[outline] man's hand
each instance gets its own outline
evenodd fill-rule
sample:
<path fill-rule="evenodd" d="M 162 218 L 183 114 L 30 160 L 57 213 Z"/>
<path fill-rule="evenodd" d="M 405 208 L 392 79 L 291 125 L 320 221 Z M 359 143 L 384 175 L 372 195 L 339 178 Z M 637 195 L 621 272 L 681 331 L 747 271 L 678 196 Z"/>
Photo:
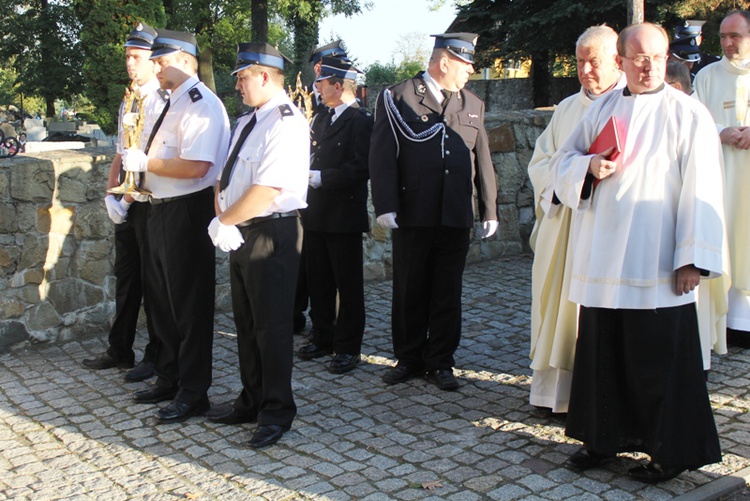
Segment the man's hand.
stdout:
<path fill-rule="evenodd" d="M 321 175 L 321 171 L 315 170 L 311 170 L 309 173 L 309 186 L 315 189 L 320 187 L 322 184 Z"/>
<path fill-rule="evenodd" d="M 381 226 L 387 229 L 397 229 L 398 225 L 396 221 L 396 212 L 390 212 L 381 215 L 377 217 L 377 223 Z"/>
<path fill-rule="evenodd" d="M 127 218 L 127 209 L 129 206 L 126 201 L 127 207 L 123 208 L 120 201 L 117 200 L 114 195 L 109 194 L 104 199 L 108 214 L 109 218 L 116 224 L 122 224 Z"/>
<path fill-rule="evenodd" d="M 209 223 L 208 232 L 214 245 L 222 251 L 227 252 L 238 249 L 244 242 L 244 240 L 237 226 L 223 225 L 217 216 Z"/>
<path fill-rule="evenodd" d="M 738 136 L 736 141 L 733 146 L 739 149 L 747 150 L 750 149 L 750 127 L 740 127 Z"/>
<path fill-rule="evenodd" d="M 481 239 L 486 239 L 490 237 L 495 233 L 499 226 L 499 222 L 495 220 L 488 220 L 483 222 L 483 230 L 481 235 Z"/>
<path fill-rule="evenodd" d="M 144 152 L 138 149 L 126 149 L 122 155 L 122 161 L 124 170 L 132 172 L 146 172 L 148 169 L 148 157 Z"/>
<path fill-rule="evenodd" d="M 604 179 L 614 173 L 616 169 L 616 162 L 610 161 L 606 159 L 613 151 L 614 147 L 611 147 L 601 154 L 598 154 L 592 157 L 589 164 L 589 172 L 597 179 Z"/>
<path fill-rule="evenodd" d="M 722 129 L 719 135 L 722 144 L 725 144 L 733 146 L 739 141 L 741 133 L 741 128 L 737 127 L 726 127 Z"/>
<path fill-rule="evenodd" d="M 693 265 L 687 265 L 678 269 L 676 273 L 676 291 L 677 295 L 687 294 L 694 290 L 699 284 L 701 275 L 700 270 Z"/>

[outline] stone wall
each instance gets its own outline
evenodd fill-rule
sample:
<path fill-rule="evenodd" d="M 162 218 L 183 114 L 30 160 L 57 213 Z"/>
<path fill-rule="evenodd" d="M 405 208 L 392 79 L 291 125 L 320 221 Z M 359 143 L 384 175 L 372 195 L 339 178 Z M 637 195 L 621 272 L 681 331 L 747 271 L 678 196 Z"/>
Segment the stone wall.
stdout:
<path fill-rule="evenodd" d="M 113 241 L 113 225 L 109 220 L 102 200 L 109 164 L 114 153 L 113 149 L 93 148 L 81 150 L 44 152 L 0 160 L 0 291 L 0 351 L 30 343 L 72 339 L 84 335 L 104 335 L 114 312 Z M 473 237 L 468 260 L 474 262 L 528 251 L 527 239 L 533 224 L 532 192 L 526 169 L 536 139 L 549 121 L 551 111 L 523 111 L 487 114 L 486 125 L 498 181 L 500 226 L 496 236 L 486 241 Z M 371 209 L 371 232 L 364 237 L 366 280 L 390 279 L 392 266 L 389 232 L 377 226 Z M 227 255 L 217 251 L 217 311 L 231 311 L 227 268 Z"/>
<path fill-rule="evenodd" d="M 93 150 L 78 152 L 60 150 L 32 155 L 21 155 L 0 161 L 0 288 L 0 350 L 21 342 L 41 342 L 72 338 L 88 332 L 99 332 L 107 326 L 114 310 L 112 264 L 113 260 L 112 227 L 102 202 L 108 167 L 113 152 Z"/>

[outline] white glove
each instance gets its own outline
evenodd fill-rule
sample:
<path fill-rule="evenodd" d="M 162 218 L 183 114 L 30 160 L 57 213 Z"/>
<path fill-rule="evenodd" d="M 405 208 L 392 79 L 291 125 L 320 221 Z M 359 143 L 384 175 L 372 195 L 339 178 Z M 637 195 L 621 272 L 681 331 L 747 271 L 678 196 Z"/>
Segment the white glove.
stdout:
<path fill-rule="evenodd" d="M 120 224 L 126 221 L 127 215 L 127 209 L 123 209 L 120 202 L 112 194 L 106 196 L 104 200 L 107 210 L 109 218 L 116 224 Z"/>
<path fill-rule="evenodd" d="M 238 228 L 233 225 L 226 225 L 222 224 L 217 216 L 209 223 L 208 232 L 214 245 L 222 251 L 227 252 L 238 249 L 244 242 L 244 240 Z"/>
<path fill-rule="evenodd" d="M 387 229 L 397 229 L 398 225 L 396 222 L 396 212 L 390 212 L 381 215 L 377 217 L 377 223 L 381 226 Z"/>
<path fill-rule="evenodd" d="M 495 220 L 488 220 L 483 222 L 483 229 L 481 239 L 486 239 L 490 237 L 495 233 L 499 226 L 499 222 Z"/>
<path fill-rule="evenodd" d="M 322 184 L 321 176 L 321 172 L 317 170 L 311 170 L 309 173 L 309 183 L 310 187 L 315 188 L 319 188 Z"/>
<path fill-rule="evenodd" d="M 129 195 L 136 201 L 139 202 L 149 202 L 149 195 L 147 195 L 139 193 L 133 193 Z"/>
<path fill-rule="evenodd" d="M 125 150 L 122 155 L 122 162 L 124 170 L 134 172 L 146 172 L 148 169 L 148 157 L 144 152 L 138 149 L 131 148 Z"/>
<path fill-rule="evenodd" d="M 130 206 L 131 206 L 131 202 L 128 202 L 126 201 L 124 196 L 120 199 L 119 204 L 120 206 L 123 211 L 127 212 Z"/>

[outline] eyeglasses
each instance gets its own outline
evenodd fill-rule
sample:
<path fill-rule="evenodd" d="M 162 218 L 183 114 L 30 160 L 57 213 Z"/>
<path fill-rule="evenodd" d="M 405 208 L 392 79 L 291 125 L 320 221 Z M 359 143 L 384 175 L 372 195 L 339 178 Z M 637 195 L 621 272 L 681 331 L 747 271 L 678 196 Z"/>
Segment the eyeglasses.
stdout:
<path fill-rule="evenodd" d="M 647 64 L 664 64 L 667 60 L 667 54 L 659 54 L 661 55 L 646 56 L 640 55 L 632 58 L 625 56 L 620 56 L 624 59 L 629 59 L 635 66 L 640 68 Z"/>

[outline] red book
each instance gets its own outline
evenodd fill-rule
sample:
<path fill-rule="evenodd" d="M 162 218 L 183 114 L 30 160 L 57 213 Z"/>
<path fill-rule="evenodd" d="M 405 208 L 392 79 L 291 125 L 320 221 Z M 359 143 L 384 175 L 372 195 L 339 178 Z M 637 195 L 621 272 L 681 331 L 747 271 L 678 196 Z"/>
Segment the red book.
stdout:
<path fill-rule="evenodd" d="M 594 141 L 589 148 L 587 154 L 598 154 L 602 153 L 610 148 L 614 148 L 607 158 L 607 160 L 616 161 L 623 151 L 624 147 L 624 136 L 614 115 L 607 122 Z M 595 188 L 602 180 L 596 179 L 593 184 Z"/>
<path fill-rule="evenodd" d="M 599 154 L 605 151 L 611 147 L 615 147 L 613 151 L 607 158 L 607 160 L 614 161 L 619 157 L 623 150 L 624 144 L 616 118 L 613 115 L 607 122 L 604 127 L 591 145 L 587 153 L 590 154 Z"/>

